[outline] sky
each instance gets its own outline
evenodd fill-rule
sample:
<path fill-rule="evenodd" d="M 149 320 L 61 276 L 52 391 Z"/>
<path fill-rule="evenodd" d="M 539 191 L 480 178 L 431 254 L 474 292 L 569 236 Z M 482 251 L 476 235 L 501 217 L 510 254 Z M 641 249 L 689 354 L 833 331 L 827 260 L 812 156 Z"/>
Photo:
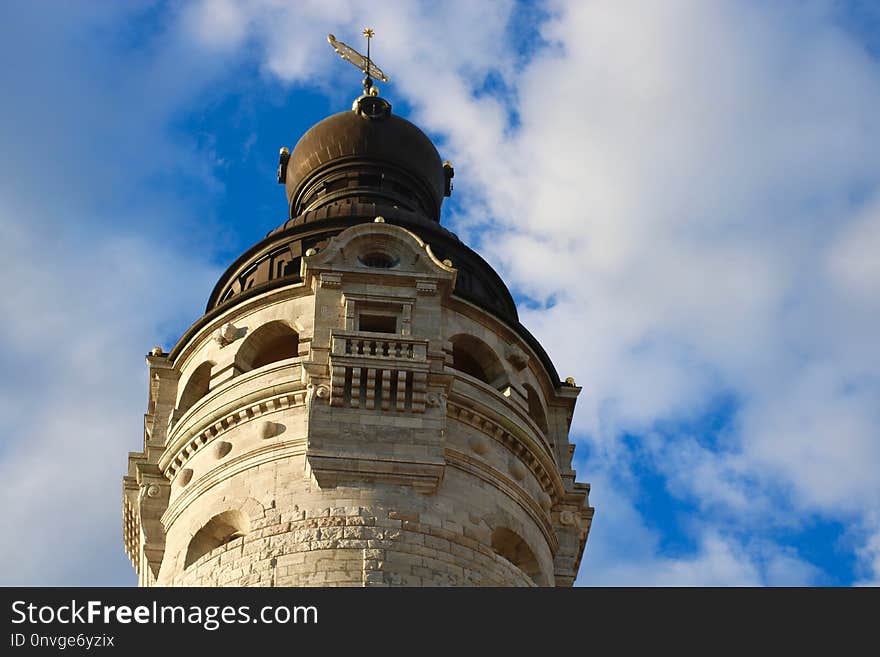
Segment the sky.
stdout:
<path fill-rule="evenodd" d="M 328 32 L 358 48 L 363 26 L 374 27 L 373 55 L 392 80 L 381 88 L 396 112 L 421 126 L 456 169 L 454 197 L 444 204 L 442 222 L 490 261 L 513 290 L 523 322 L 543 344 L 561 373 L 583 386 L 571 432 L 579 481 L 590 481 L 596 514 L 576 584 L 639 586 L 839 586 L 880 584 L 880 4 L 864 1 L 637 0 L 383 2 L 262 0 L 80 2 L 8 0 L 0 5 L 0 265 L 4 283 L 0 301 L 0 477 L 6 530 L 0 537 L 0 585 L 130 585 L 137 582 L 121 546 L 121 483 L 127 452 L 141 449 L 148 380 L 143 356 L 156 344 L 168 349 L 203 311 L 214 282 L 235 257 L 287 218 L 284 191 L 274 180 L 278 152 L 321 118 L 350 107 L 361 77 L 325 43 Z"/>

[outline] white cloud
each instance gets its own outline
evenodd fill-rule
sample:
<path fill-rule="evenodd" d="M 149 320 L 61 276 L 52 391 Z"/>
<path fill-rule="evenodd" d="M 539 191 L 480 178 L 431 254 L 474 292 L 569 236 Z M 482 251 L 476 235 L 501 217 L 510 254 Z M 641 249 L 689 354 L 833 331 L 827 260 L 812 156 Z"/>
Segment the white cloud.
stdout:
<path fill-rule="evenodd" d="M 68 244 L 52 244 L 7 230 L 0 246 L 0 258 L 16 276 L 15 294 L 0 296 L 0 315 L 4 317 L 0 340 L 13 355 L 1 357 L 7 377 L 0 386 L 0 398 L 10 411 L 9 441 L 0 460 L 0 478 L 14 503 L 6 507 L 6 523 L 16 531 L 4 532 L 0 547 L 3 558 L 2 580 L 5 584 L 80 583 L 132 580 L 119 539 L 120 477 L 125 473 L 127 452 L 138 449 L 145 406 L 146 372 L 143 357 L 161 336 L 164 324 L 185 324 L 185 317 L 194 318 L 218 271 L 204 263 L 141 239 L 107 237 L 70 253 Z M 5 226 L 15 227 L 15 219 L 0 202 L 0 216 Z"/>
<path fill-rule="evenodd" d="M 230 0 L 212 0 L 190 5 L 183 15 L 182 23 L 185 29 L 196 39 L 199 44 L 212 50 L 226 51 L 235 49 L 241 46 L 249 31 L 251 18 L 247 14 L 244 7 L 241 3 Z"/>
<path fill-rule="evenodd" d="M 829 250 L 829 274 L 840 285 L 842 293 L 855 295 L 858 302 L 876 309 L 880 295 L 880 217 L 880 198 L 867 207 L 854 220 L 844 227 Z"/>
<path fill-rule="evenodd" d="M 869 532 L 866 540 L 857 552 L 866 575 L 857 581 L 858 585 L 880 587 L 880 523 L 876 514 L 872 514 L 869 520 L 873 525 L 873 531 Z"/>
<path fill-rule="evenodd" d="M 499 267 L 509 284 L 550 307 L 521 314 L 566 375 L 584 385 L 574 429 L 592 451 L 579 476 L 592 481 L 598 511 L 580 582 L 589 583 L 666 584 L 810 583 L 818 579 L 816 570 L 784 546 L 742 538 L 815 514 L 867 528 L 878 502 L 880 378 L 880 272 L 877 268 L 880 184 L 880 67 L 840 25 L 831 3 L 659 2 L 553 2 L 540 29 L 546 45 L 524 62 L 507 27 L 521 9 L 512 3 L 309 2 L 253 1 L 187 3 L 165 46 L 149 48 L 132 83 L 118 93 L 102 93 L 97 102 L 121 110 L 107 115 L 102 129 L 131 153 L 144 142 L 154 147 L 143 166 L 161 168 L 187 153 L 164 134 L 173 111 L 230 65 L 256 59 L 266 77 L 323 88 L 342 109 L 359 89 L 359 74 L 333 56 L 323 37 L 329 32 L 357 47 L 368 20 L 377 31 L 375 57 L 394 80 L 382 93 L 410 105 L 413 120 L 441 137 L 440 152 L 456 164 L 457 229 Z M 7 329 L 20 354 L 34 354 L 41 343 L 51 347 L 35 366 L 66 373 L 54 385 L 63 400 L 60 417 L 92 423 L 96 440 L 110 441 L 119 422 L 138 420 L 143 386 L 125 387 L 126 402 L 110 409 L 72 394 L 84 373 L 93 396 L 135 374 L 125 346 L 134 334 L 145 350 L 157 332 L 199 305 L 187 291 L 155 296 L 170 280 L 151 280 L 144 236 L 114 235 L 97 260 L 106 267 L 140 263 L 121 279 L 135 294 L 122 295 L 116 279 L 88 298 L 75 287 L 89 275 L 86 259 L 55 249 L 56 262 L 47 269 L 30 266 L 23 247 L 10 250 L 13 264 L 33 277 L 9 302 L 42 318 Z M 20 490 L 38 498 L 37 468 L 55 450 L 97 477 L 84 487 L 90 496 L 104 489 L 94 445 L 77 461 L 60 423 L 37 409 L 31 394 L 3 392 L 0 409 L 28 407 L 34 420 L 17 420 L 25 437 L 2 463 Z M 634 478 L 634 460 L 647 454 L 675 497 L 696 502 L 692 554 L 672 558 L 624 489 Z M 710 410 L 720 395 L 735 399 L 739 409 L 718 447 L 702 445 L 689 432 L 657 431 L 693 419 Z M 87 217 L 92 170 L 85 166 L 58 182 L 60 198 L 81 200 L 79 217 Z M 3 220 L 34 236 L 22 218 L 38 206 L 37 186 L 15 196 L 22 206 L 0 208 Z M 47 103 L 32 102 L 38 117 L 73 152 L 91 146 L 70 136 L 72 128 L 45 115 Z M 43 470 L 65 498 L 77 491 L 70 470 L 56 464 Z M 129 135 L 121 97 L 141 99 L 147 120 Z M 878 576 L 876 537 L 869 530 L 857 553 L 866 571 Z M 171 250 L 166 270 L 207 276 L 203 265 L 182 262 Z M 40 152 L 21 148 L 19 161 L 40 172 L 44 159 Z M 141 323 L 133 299 L 146 299 L 160 315 Z M 638 455 L 619 438 L 626 432 L 646 437 Z M 31 308 L 28 291 L 47 289 L 50 302 Z M 192 156 L 190 164 L 209 180 L 210 164 Z M 47 274 L 62 265 L 74 268 L 64 280 Z M 737 533 L 723 530 L 719 518 L 736 518 Z M 170 196 L 152 204 L 162 214 L 176 200 Z M 117 181 L 111 157 L 99 175 Z M 97 370 L 92 354 L 112 346 Z M 51 214 L 36 213 L 31 221 L 51 224 Z M 30 507 L 48 513 L 47 501 Z"/>
<path fill-rule="evenodd" d="M 662 548 L 659 528 L 650 527 L 634 505 L 631 482 L 600 474 L 594 481 L 596 493 L 594 499 L 597 509 L 593 532 L 589 539 L 577 585 L 595 586 L 803 586 L 821 583 L 822 573 L 790 549 L 781 547 L 769 541 L 742 540 L 721 531 L 709 523 L 697 521 L 685 529 L 685 533 L 696 544 L 684 554 L 682 548 Z"/>
<path fill-rule="evenodd" d="M 523 74 L 524 88 L 542 92 L 521 95 L 522 127 L 499 152 L 528 169 L 508 171 L 526 193 L 514 196 L 487 177 L 480 177 L 499 227 L 483 247 L 505 268 L 507 279 L 538 298 L 557 297 L 554 308 L 523 314 L 552 354 L 585 388 L 574 423 L 597 448 L 627 450 L 616 439 L 624 432 L 646 433 L 658 422 L 690 419 L 705 411 L 718 394 L 731 394 L 741 405 L 724 451 L 694 450 L 689 435 L 673 437 L 657 467 L 669 477 L 670 490 L 681 497 L 696 496 L 705 507 L 743 513 L 748 501 L 770 507 L 774 501 L 795 517 L 759 513 L 739 516 L 754 527 L 795 522 L 798 513 L 819 513 L 852 523 L 878 503 L 880 376 L 880 329 L 873 250 L 875 208 L 855 200 L 880 183 L 880 151 L 877 140 L 880 105 L 880 69 L 821 9 L 784 5 L 762 7 L 740 3 L 560 3 L 561 16 L 544 29 L 561 46 L 536 59 Z M 494 157 L 489 149 L 474 158 Z"/>
<path fill-rule="evenodd" d="M 10 8 L 0 29 L 0 56 L 6 61 L 25 61 L 28 65 L 2 67 L 0 85 L 6 90 L 0 139 L 4 157 L 0 165 L 0 255 L 6 282 L 0 301 L 0 366 L 5 374 L 0 384 L 0 404 L 4 425 L 0 452 L 7 530 L 0 539 L 0 579 L 5 585 L 94 584 L 134 583 L 135 578 L 122 549 L 120 529 L 121 477 L 127 468 L 126 452 L 140 449 L 147 387 L 144 355 L 168 333 L 178 333 L 198 315 L 219 270 L 208 262 L 214 246 L 200 236 L 211 228 L 195 221 L 196 200 L 185 194 L 147 184 L 158 175 L 197 187 L 199 196 L 210 197 L 217 188 L 193 144 L 181 145 L 165 133 L 169 119 L 196 89 L 171 75 L 157 75 L 161 57 L 123 61 L 127 77 L 119 75 L 104 51 L 110 33 L 139 10 L 136 6 L 105 8 L 101 12 L 53 10 L 50 17 L 38 7 L 18 5 Z M 174 68 L 178 77 L 205 70 L 196 54 Z M 164 44 L 173 50 L 173 37 Z"/>

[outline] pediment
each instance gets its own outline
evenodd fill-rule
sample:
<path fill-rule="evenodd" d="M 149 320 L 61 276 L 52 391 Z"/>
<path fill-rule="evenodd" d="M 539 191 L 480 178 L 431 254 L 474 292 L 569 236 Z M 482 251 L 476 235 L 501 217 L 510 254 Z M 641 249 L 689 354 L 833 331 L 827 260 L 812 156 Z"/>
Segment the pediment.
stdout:
<path fill-rule="evenodd" d="M 457 272 L 453 267 L 442 262 L 433 254 L 429 246 L 414 233 L 399 226 L 383 223 L 366 223 L 351 227 L 334 237 L 322 251 L 303 258 L 303 280 L 313 279 L 321 273 L 331 273 L 356 278 L 369 278 L 386 276 L 407 281 L 427 280 L 442 281 L 442 287 L 452 290 Z"/>

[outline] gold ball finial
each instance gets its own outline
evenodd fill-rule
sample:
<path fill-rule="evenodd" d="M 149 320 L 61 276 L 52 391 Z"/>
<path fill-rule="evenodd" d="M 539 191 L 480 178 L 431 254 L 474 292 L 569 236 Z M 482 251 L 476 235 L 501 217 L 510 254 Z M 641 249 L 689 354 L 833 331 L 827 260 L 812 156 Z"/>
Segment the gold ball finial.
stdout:
<path fill-rule="evenodd" d="M 385 221 L 384 217 L 380 216 L 376 216 L 374 220 L 375 223 L 384 223 Z"/>
<path fill-rule="evenodd" d="M 289 155 L 290 152 L 288 147 L 281 147 L 279 153 L 282 157 L 283 156 Z"/>
<path fill-rule="evenodd" d="M 575 379 L 572 377 L 568 377 L 564 380 L 567 385 L 574 386 L 576 385 Z"/>
<path fill-rule="evenodd" d="M 150 352 L 152 356 L 159 356 L 163 355 L 163 350 L 161 346 L 155 346 Z"/>

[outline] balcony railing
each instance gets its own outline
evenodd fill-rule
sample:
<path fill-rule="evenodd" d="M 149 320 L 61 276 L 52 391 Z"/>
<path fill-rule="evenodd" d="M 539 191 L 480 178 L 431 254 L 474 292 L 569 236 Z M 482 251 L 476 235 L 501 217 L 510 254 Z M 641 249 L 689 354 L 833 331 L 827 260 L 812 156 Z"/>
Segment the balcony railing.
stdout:
<path fill-rule="evenodd" d="M 389 410 L 404 412 L 424 412 L 429 364 L 427 358 L 428 340 L 398 335 L 364 332 L 332 331 L 330 363 L 331 371 L 331 405 L 341 407 Z"/>

